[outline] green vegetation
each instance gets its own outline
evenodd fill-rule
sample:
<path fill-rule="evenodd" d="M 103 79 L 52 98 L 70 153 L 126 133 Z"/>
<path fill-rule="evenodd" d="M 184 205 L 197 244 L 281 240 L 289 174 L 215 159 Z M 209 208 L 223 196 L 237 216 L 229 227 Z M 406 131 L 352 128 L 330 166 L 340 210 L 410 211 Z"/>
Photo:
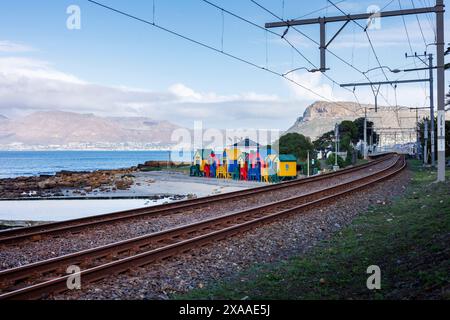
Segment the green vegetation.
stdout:
<path fill-rule="evenodd" d="M 308 149 L 311 153 L 314 149 L 314 147 L 309 137 L 304 137 L 306 136 L 296 133 L 289 133 L 282 136 L 279 140 L 278 149 L 279 147 L 279 154 L 291 154 L 295 156 L 299 161 L 304 161 L 307 159 L 307 155 Z"/>
<path fill-rule="evenodd" d="M 353 153 L 356 152 L 353 146 L 357 144 L 359 141 L 364 139 L 364 118 L 359 118 L 354 121 L 342 121 L 339 126 L 340 142 L 340 151 L 347 152 L 347 158 L 346 158 L 343 166 L 347 166 L 353 163 Z M 327 132 L 313 142 L 314 147 L 318 150 L 324 150 L 328 148 L 334 148 L 334 130 Z M 372 136 L 374 144 L 378 141 L 378 136 L 372 128 L 373 126 L 373 122 L 369 121 L 367 123 L 367 137 Z"/>
<path fill-rule="evenodd" d="M 162 171 L 173 171 L 185 173 L 189 173 L 190 167 L 189 165 L 181 164 L 180 165 L 160 166 L 146 166 L 139 169 L 139 170 L 143 172 Z"/>
<path fill-rule="evenodd" d="M 335 153 L 333 153 L 327 158 L 326 163 L 329 166 L 334 166 L 336 162 L 335 159 L 336 158 Z M 347 164 L 345 160 L 342 157 L 338 156 L 337 157 L 337 162 L 340 168 L 344 168 Z"/>
<path fill-rule="evenodd" d="M 278 142 L 278 150 L 275 150 L 280 154 L 290 154 L 294 155 L 297 159 L 297 164 L 300 172 L 306 175 L 307 173 L 307 162 L 308 152 L 309 150 L 310 164 L 310 171 L 311 175 L 315 170 L 321 170 L 320 163 L 317 159 L 317 155 L 314 150 L 314 146 L 311 142 L 310 138 L 300 134 L 296 133 L 288 133 L 280 138 Z"/>
<path fill-rule="evenodd" d="M 372 207 L 366 212 L 355 219 L 352 224 L 333 236 L 327 241 L 323 241 L 306 255 L 275 264 L 256 265 L 236 277 L 202 289 L 197 289 L 176 298 L 203 299 L 240 299 L 247 296 L 251 299 L 450 299 L 450 254 L 448 246 L 450 239 L 450 182 L 435 184 L 436 172 L 424 169 L 418 161 L 410 161 L 409 165 L 413 173 L 413 178 L 404 195 L 398 198 L 391 204 L 380 204 Z M 371 265 L 378 265 L 381 269 L 381 290 L 368 290 L 366 286 L 367 276 L 367 268 Z M 450 178 L 450 169 L 446 175 Z"/>
<path fill-rule="evenodd" d="M 356 163 L 356 165 L 362 165 L 368 163 L 368 160 L 364 159 L 358 159 Z"/>

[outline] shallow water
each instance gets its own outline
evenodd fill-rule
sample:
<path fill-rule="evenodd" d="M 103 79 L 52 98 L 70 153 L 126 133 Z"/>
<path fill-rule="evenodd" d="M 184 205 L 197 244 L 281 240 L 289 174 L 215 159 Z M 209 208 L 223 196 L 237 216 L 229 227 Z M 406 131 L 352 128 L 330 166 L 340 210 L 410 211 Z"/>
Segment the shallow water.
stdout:
<path fill-rule="evenodd" d="M 168 161 L 170 156 L 171 161 L 191 161 L 191 153 L 174 152 L 164 151 L 0 151 L 0 178 L 11 178 L 21 176 L 33 176 L 42 174 L 51 175 L 63 170 L 72 171 L 91 171 L 103 169 L 114 169 L 132 167 L 150 160 L 159 161 Z"/>
<path fill-rule="evenodd" d="M 168 199 L 151 200 L 141 199 L 122 199 L 120 200 L 38 200 L 16 201 L 0 201 L 0 220 L 13 221 L 61 221 L 91 216 L 137 208 L 154 206 L 160 204 L 172 201 Z"/>

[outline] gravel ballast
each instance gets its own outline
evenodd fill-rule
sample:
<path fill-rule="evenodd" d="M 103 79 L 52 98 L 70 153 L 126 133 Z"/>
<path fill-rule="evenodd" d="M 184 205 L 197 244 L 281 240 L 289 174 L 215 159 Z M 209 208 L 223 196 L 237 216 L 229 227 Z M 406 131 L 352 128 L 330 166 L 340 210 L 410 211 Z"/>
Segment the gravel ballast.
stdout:
<path fill-rule="evenodd" d="M 218 280 L 238 277 L 239 272 L 255 264 L 279 262 L 290 257 L 301 255 L 313 247 L 320 241 L 327 238 L 332 234 L 351 223 L 352 219 L 370 206 L 378 205 L 382 206 L 388 204 L 394 197 L 402 194 L 410 180 L 409 172 L 405 170 L 389 180 L 377 184 L 371 188 L 350 194 L 335 202 L 327 204 L 319 209 L 314 209 L 287 217 L 225 240 L 219 241 L 202 248 L 195 249 L 186 254 L 175 257 L 158 264 L 152 264 L 144 268 L 140 268 L 117 276 L 112 276 L 100 282 L 82 287 L 81 291 L 72 291 L 51 298 L 57 299 L 168 299 L 170 294 L 186 292 L 194 288 L 202 287 Z"/>
<path fill-rule="evenodd" d="M 354 178 L 368 175 L 387 166 L 392 162 L 386 161 L 375 165 L 368 170 L 364 170 L 353 173 L 348 173 L 334 179 L 312 182 L 294 187 L 269 192 L 248 197 L 238 200 L 215 203 L 188 211 L 184 210 L 178 213 L 165 216 L 146 216 L 88 228 L 74 235 L 69 233 L 63 234 L 58 238 L 45 237 L 41 240 L 36 242 L 26 241 L 21 241 L 16 244 L 0 246 L 0 270 L 19 266 L 67 254 L 108 244 L 187 224 L 260 205 L 315 191 L 320 189 L 349 181 Z"/>

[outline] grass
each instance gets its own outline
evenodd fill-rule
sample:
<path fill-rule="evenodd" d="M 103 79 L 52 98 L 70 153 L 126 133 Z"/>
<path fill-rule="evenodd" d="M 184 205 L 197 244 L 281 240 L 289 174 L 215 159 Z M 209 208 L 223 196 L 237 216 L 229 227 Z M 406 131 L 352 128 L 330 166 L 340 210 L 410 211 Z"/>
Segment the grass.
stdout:
<path fill-rule="evenodd" d="M 255 265 L 244 272 L 229 279 L 173 297 L 180 299 L 241 299 L 245 297 L 252 299 L 450 299 L 450 252 L 448 246 L 450 242 L 450 182 L 435 184 L 436 172 L 422 167 L 419 162 L 413 160 L 408 163 L 412 174 L 412 180 L 404 195 L 395 199 L 391 204 L 373 206 L 354 220 L 352 224 L 319 245 L 305 255 L 275 264 Z M 381 290 L 368 290 L 366 286 L 367 276 L 367 268 L 371 265 L 378 265 L 381 270 Z M 446 176 L 450 177 L 449 169 Z"/>
<path fill-rule="evenodd" d="M 364 159 L 357 159 L 357 161 L 355 165 L 360 165 L 368 163 L 368 160 Z"/>

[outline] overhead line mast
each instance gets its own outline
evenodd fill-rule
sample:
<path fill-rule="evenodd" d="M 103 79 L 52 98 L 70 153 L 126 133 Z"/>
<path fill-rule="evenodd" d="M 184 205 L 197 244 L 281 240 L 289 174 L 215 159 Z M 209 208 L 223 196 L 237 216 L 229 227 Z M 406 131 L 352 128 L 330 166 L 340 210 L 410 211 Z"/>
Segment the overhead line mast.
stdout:
<path fill-rule="evenodd" d="M 321 17 L 310 19 L 298 19 L 266 23 L 265 27 L 269 29 L 274 28 L 284 27 L 288 28 L 296 26 L 319 24 L 320 28 L 320 70 L 325 73 L 328 69 L 326 63 L 326 52 L 327 48 L 331 43 L 345 27 L 349 21 L 364 20 L 375 18 L 380 18 L 401 16 L 434 13 L 436 14 L 436 41 L 437 71 L 437 79 L 438 131 L 438 170 L 437 181 L 445 181 L 445 79 L 444 70 L 445 66 L 444 57 L 444 4 L 443 0 L 436 0 L 436 5 L 433 7 L 428 7 L 378 12 L 374 13 L 351 14 L 338 16 L 325 17 Z M 326 23 L 344 22 L 343 25 L 331 39 L 327 44 L 326 37 Z M 394 81 L 385 81 L 385 83 L 392 84 Z"/>

